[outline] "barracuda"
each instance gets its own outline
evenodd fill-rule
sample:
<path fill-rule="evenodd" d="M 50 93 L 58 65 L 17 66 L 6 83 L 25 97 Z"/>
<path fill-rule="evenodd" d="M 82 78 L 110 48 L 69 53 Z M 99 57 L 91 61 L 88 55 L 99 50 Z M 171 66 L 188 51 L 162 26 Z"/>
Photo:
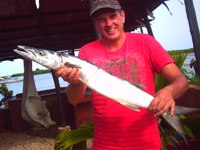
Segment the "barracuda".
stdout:
<path fill-rule="evenodd" d="M 48 50 L 35 48 L 26 46 L 18 46 L 14 51 L 23 57 L 36 62 L 48 68 L 55 70 L 61 67 L 65 66 L 70 67 L 74 67 L 78 68 L 81 73 L 79 80 L 83 83 L 89 88 L 123 105 L 138 112 L 140 107 L 147 108 L 153 99 L 154 97 L 132 84 L 125 80 L 116 77 L 99 68 L 91 63 L 76 57 L 72 56 L 65 52 L 56 52 Z M 185 131 L 181 122 L 178 116 L 174 115 L 173 117 L 166 113 L 161 116 L 177 131 L 182 134 L 185 134 Z"/>

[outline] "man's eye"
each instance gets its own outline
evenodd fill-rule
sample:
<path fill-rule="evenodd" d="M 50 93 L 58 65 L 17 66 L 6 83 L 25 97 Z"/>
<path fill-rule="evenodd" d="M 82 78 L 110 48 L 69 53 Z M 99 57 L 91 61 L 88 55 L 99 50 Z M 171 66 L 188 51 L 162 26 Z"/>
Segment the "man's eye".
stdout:
<path fill-rule="evenodd" d="M 97 21 L 100 22 L 104 22 L 104 19 L 99 18 Z"/>
<path fill-rule="evenodd" d="M 112 15 L 109 17 L 112 19 L 116 18 L 116 14 Z"/>

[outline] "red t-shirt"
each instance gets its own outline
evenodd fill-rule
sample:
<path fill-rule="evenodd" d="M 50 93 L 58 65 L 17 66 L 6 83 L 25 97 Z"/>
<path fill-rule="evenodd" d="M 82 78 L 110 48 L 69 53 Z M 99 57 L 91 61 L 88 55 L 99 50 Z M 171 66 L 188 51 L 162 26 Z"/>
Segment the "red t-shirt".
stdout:
<path fill-rule="evenodd" d="M 125 107 L 120 104 L 101 95 L 95 92 L 92 92 L 92 100 L 94 112 L 94 131 L 93 150 L 160 150 L 161 144 L 159 132 L 158 127 L 158 120 L 149 112 L 145 109 L 140 108 L 141 111 L 137 112 Z M 91 62 L 101 68 L 115 76 L 119 77 L 135 84 L 139 85 L 147 92 L 153 95 L 154 93 L 154 81 L 155 73 L 160 73 L 162 69 L 166 64 L 174 62 L 168 54 L 156 40 L 152 37 L 147 34 L 126 33 L 126 38 L 124 43 L 121 48 L 117 51 L 111 52 L 103 45 L 101 40 L 99 40 L 89 43 L 82 47 L 79 53 L 79 57 Z"/>

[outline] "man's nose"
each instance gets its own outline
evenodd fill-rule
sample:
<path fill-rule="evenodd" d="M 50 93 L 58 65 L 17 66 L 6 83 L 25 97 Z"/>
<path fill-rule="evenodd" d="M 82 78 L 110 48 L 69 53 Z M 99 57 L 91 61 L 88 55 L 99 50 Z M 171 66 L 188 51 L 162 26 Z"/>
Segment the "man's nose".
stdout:
<path fill-rule="evenodd" d="M 106 26 L 111 26 L 112 24 L 112 20 L 110 19 L 106 19 Z"/>

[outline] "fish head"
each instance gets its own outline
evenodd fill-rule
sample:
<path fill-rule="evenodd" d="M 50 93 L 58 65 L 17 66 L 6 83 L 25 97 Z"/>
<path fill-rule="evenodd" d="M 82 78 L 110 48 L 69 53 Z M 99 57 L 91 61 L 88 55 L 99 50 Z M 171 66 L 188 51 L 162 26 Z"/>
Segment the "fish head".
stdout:
<path fill-rule="evenodd" d="M 46 67 L 54 70 L 62 66 L 63 64 L 62 55 L 61 57 L 60 53 L 59 53 L 49 50 L 42 49 L 30 47 L 28 46 L 22 46 L 20 45 L 16 47 L 18 48 L 13 51 L 25 58 L 29 60 L 33 61 L 42 65 Z"/>

